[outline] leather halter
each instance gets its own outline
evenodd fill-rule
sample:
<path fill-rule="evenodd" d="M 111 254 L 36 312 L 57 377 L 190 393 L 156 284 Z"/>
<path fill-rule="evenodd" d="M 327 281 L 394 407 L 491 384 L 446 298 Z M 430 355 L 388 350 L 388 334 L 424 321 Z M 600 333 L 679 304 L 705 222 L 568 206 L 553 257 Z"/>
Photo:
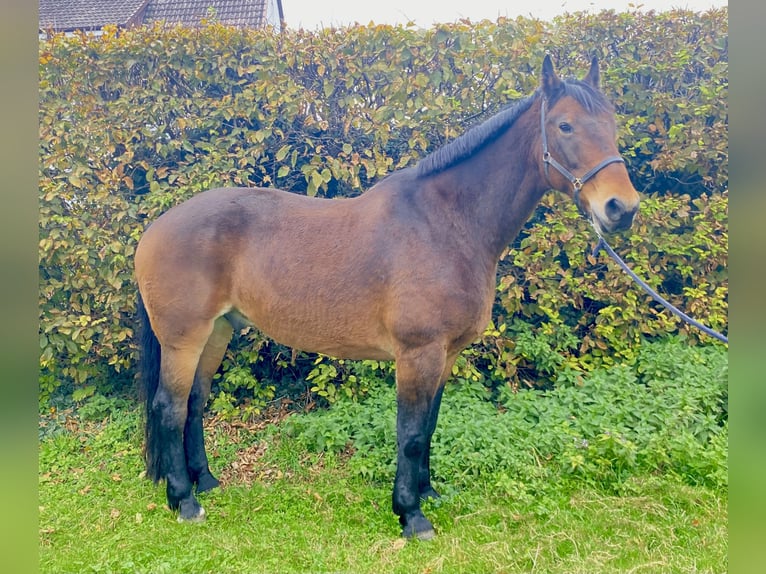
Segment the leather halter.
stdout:
<path fill-rule="evenodd" d="M 580 191 L 585 183 L 597 174 L 601 170 L 610 164 L 619 162 L 624 164 L 624 159 L 619 156 L 610 156 L 603 160 L 579 178 L 573 174 L 565 167 L 551 156 L 548 148 L 548 144 L 545 126 L 545 110 L 547 101 L 546 98 L 542 98 L 540 115 L 541 119 L 541 126 L 543 157 L 546 178 L 549 178 L 549 165 L 552 166 L 572 184 L 575 203 L 580 207 Z"/>

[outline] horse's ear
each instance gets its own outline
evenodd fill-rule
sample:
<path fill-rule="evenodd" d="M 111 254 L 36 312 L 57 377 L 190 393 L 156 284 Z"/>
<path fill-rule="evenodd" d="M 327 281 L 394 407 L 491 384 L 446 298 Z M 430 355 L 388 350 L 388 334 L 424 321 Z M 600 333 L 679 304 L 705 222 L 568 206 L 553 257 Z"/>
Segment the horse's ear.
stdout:
<path fill-rule="evenodd" d="M 561 81 L 554 69 L 550 55 L 546 54 L 543 62 L 542 71 L 541 86 L 544 94 L 547 98 L 552 99 L 561 86 Z"/>
<path fill-rule="evenodd" d="M 590 84 L 593 88 L 599 89 L 600 81 L 600 74 L 598 58 L 594 56 L 591 61 L 591 65 L 589 71 L 583 80 L 583 82 Z"/>

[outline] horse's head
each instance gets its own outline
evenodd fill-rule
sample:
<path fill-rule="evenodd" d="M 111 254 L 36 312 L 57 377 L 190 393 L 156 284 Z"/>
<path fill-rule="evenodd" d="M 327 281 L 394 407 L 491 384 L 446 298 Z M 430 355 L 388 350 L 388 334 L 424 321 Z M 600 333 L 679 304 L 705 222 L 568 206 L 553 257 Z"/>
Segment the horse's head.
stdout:
<path fill-rule="evenodd" d="M 552 187 L 573 197 L 579 208 L 601 232 L 613 232 L 629 228 L 639 205 L 639 195 L 632 185 L 623 161 L 616 146 L 616 125 L 613 107 L 599 90 L 599 63 L 594 57 L 589 71 L 583 80 L 562 80 L 556 75 L 550 57 L 546 56 L 543 64 L 541 87 L 541 131 L 544 171 L 548 182 Z"/>

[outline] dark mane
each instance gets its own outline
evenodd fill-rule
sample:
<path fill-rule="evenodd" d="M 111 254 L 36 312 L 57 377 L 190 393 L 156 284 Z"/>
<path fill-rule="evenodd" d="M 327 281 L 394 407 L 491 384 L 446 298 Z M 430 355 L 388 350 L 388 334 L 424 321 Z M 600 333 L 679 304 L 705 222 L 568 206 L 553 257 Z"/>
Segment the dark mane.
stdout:
<path fill-rule="evenodd" d="M 471 156 L 496 139 L 514 124 L 520 115 L 528 110 L 540 93 L 539 88 L 533 94 L 511 104 L 485 121 L 471 128 L 463 134 L 420 160 L 416 167 L 418 176 L 421 177 L 435 174 L 455 165 Z M 567 79 L 561 83 L 560 93 L 547 105 L 552 106 L 562 97 L 571 96 L 585 109 L 590 113 L 613 112 L 612 106 L 601 93 L 588 84 L 579 80 Z"/>
<path fill-rule="evenodd" d="M 513 125 L 517 118 L 530 107 L 538 94 L 536 93 L 511 104 L 485 121 L 471 128 L 463 134 L 420 160 L 416 167 L 418 176 L 428 176 L 444 170 L 468 158 L 493 141 Z"/>

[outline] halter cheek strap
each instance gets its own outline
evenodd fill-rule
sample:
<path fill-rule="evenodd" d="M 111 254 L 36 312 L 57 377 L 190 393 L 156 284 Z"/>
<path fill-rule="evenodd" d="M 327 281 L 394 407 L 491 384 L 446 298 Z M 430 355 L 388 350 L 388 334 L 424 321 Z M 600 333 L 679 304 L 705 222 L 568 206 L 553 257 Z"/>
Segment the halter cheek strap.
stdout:
<path fill-rule="evenodd" d="M 546 178 L 549 178 L 549 165 L 553 167 L 571 183 L 573 187 L 574 197 L 575 203 L 579 206 L 579 198 L 580 192 L 584 184 L 593 177 L 601 170 L 612 163 L 624 163 L 624 159 L 619 156 L 610 156 L 603 160 L 580 177 L 576 177 L 565 167 L 554 158 L 551 155 L 548 148 L 547 136 L 545 128 L 545 119 L 546 99 L 543 98 L 541 104 L 541 134 L 543 153 L 542 159 L 544 164 Z"/>

